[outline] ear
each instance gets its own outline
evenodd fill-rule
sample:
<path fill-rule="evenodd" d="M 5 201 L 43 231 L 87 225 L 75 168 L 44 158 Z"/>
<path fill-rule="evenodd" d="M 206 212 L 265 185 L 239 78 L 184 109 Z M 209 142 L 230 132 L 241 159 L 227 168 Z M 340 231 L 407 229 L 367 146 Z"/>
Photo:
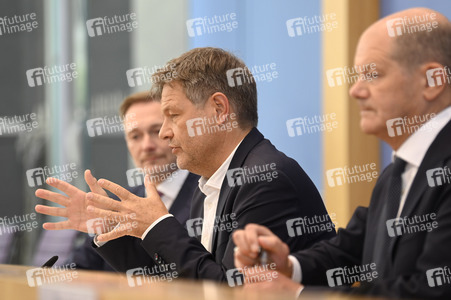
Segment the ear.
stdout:
<path fill-rule="evenodd" d="M 228 118 L 229 114 L 231 113 L 230 109 L 231 109 L 230 105 L 229 100 L 226 95 L 220 92 L 216 92 L 211 96 L 209 100 L 211 105 L 214 110 L 216 118 L 217 125 L 225 123 Z"/>
<path fill-rule="evenodd" d="M 423 74 L 425 81 L 423 92 L 424 98 L 428 101 L 434 101 L 445 89 L 448 84 L 448 75 L 449 70 L 439 63 L 431 62 L 432 63 L 427 63 L 421 66 L 421 74 Z"/>

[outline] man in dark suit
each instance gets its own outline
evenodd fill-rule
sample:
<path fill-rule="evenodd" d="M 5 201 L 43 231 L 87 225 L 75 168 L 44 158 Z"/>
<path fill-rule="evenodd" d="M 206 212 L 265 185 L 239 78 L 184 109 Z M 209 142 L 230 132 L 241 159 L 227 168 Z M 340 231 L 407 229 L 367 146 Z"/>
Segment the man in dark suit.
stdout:
<path fill-rule="evenodd" d="M 257 262 L 257 254 L 253 249 L 259 245 L 268 251 L 269 260 L 275 262 L 280 273 L 277 280 L 251 284 L 249 288 L 290 290 L 299 293 L 305 285 L 323 285 L 360 293 L 381 295 L 394 297 L 450 299 L 451 295 L 451 171 L 451 91 L 449 67 L 451 63 L 451 24 L 443 15 L 431 10 L 419 8 L 400 12 L 380 20 L 366 30 L 358 44 L 355 59 L 355 65 L 376 64 L 378 76 L 371 81 L 359 80 L 350 89 L 350 95 L 357 99 L 361 110 L 361 128 L 366 133 L 375 135 L 389 144 L 393 149 L 393 163 L 383 171 L 373 191 L 369 208 L 358 207 L 345 230 L 339 229 L 337 237 L 317 244 L 310 249 L 293 253 L 290 257 L 288 247 L 268 229 L 251 223 L 245 230 L 236 231 L 233 238 L 237 246 L 235 253 L 235 264 L 240 267 L 249 267 Z M 433 28 L 429 30 L 409 31 L 395 38 L 387 33 L 387 28 L 400 19 L 417 28 Z M 348 288 L 355 281 L 360 281 L 360 287 Z"/>
<path fill-rule="evenodd" d="M 161 265 L 174 264 L 179 277 L 184 277 L 225 281 L 227 273 L 233 267 L 233 252 L 234 246 L 231 236 L 232 231 L 254 222 L 267 226 L 288 243 L 292 250 L 305 249 L 320 240 L 327 239 L 335 235 L 332 224 L 319 194 L 309 177 L 295 161 L 277 150 L 256 128 L 258 119 L 256 83 L 244 63 L 233 55 L 219 48 L 196 48 L 168 62 L 167 66 L 153 75 L 152 97 L 161 99 L 164 122 L 160 130 L 160 138 L 168 141 L 173 153 L 177 156 L 177 165 L 181 168 L 202 176 L 192 202 L 191 219 L 187 221 L 187 230 L 172 217 L 162 203 L 158 194 L 146 176 L 147 198 L 139 198 L 118 185 L 103 179 L 98 181 L 98 185 L 117 195 L 123 201 L 119 202 L 90 192 L 86 197 L 88 204 L 87 211 L 99 217 L 124 219 L 127 215 L 136 214 L 137 227 L 125 233 L 126 224 L 122 224 L 118 229 L 100 235 L 93 240 L 96 245 L 108 241 L 96 249 L 116 270 L 126 271 L 138 265 L 157 263 Z M 308 234 L 288 235 L 286 219 L 313 218 L 321 215 L 325 230 Z M 141 245 L 149 255 L 144 257 L 135 254 L 134 248 L 121 237 L 127 234 L 143 239 Z"/>

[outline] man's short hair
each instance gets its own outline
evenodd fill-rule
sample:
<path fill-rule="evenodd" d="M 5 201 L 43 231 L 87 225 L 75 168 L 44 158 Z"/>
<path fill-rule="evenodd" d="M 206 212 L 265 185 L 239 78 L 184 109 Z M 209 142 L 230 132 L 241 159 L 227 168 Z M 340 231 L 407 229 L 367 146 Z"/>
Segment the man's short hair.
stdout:
<path fill-rule="evenodd" d="M 163 87 L 166 84 L 170 85 L 174 82 L 180 83 L 188 99 L 194 104 L 198 106 L 203 106 L 208 98 L 215 92 L 220 92 L 226 95 L 235 111 L 239 125 L 242 129 L 257 126 L 258 121 L 257 102 L 257 90 L 254 78 L 244 62 L 231 53 L 219 48 L 206 47 L 204 48 L 195 48 L 183 54 L 179 57 L 171 60 L 162 68 L 152 75 L 152 80 L 153 84 L 151 90 L 152 97 L 160 99 Z M 230 74 L 235 70 L 244 74 L 239 83 L 231 84 Z"/>
<path fill-rule="evenodd" d="M 141 102 L 148 102 L 155 101 L 150 95 L 149 91 L 141 91 L 143 92 L 138 92 L 131 95 L 125 98 L 120 107 L 120 115 L 121 117 L 125 117 L 125 115 L 128 110 L 133 104 Z"/>
<path fill-rule="evenodd" d="M 393 44 L 392 53 L 393 58 L 408 70 L 412 70 L 425 63 L 430 62 L 436 62 L 441 64 L 445 67 L 451 68 L 451 27 L 448 23 L 440 22 L 437 28 L 433 28 L 431 31 L 423 31 L 397 36 Z"/>

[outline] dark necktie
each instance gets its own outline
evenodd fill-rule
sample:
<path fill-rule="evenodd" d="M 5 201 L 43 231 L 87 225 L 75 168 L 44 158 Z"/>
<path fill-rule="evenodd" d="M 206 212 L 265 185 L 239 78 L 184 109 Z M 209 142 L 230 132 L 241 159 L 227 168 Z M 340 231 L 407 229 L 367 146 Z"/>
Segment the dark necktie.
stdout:
<path fill-rule="evenodd" d="M 405 161 L 398 157 L 396 157 L 393 164 L 393 168 L 391 174 L 390 186 L 388 191 L 387 208 L 387 219 L 391 219 L 396 218 L 399 208 L 402 190 L 402 175 L 405 169 L 406 163 Z"/>
<path fill-rule="evenodd" d="M 384 203 L 381 213 L 376 231 L 375 248 L 372 261 L 376 263 L 376 269 L 378 272 L 379 278 L 383 278 L 387 276 L 389 272 L 389 265 L 391 264 L 390 245 L 391 241 L 396 237 L 390 237 L 387 227 L 387 221 L 396 218 L 400 203 L 402 188 L 402 174 L 406 166 L 406 162 L 400 158 L 396 157 L 391 169 L 390 175 L 388 178 L 389 182 L 385 182 L 389 186 L 386 194 L 386 199 L 381 199 Z"/>

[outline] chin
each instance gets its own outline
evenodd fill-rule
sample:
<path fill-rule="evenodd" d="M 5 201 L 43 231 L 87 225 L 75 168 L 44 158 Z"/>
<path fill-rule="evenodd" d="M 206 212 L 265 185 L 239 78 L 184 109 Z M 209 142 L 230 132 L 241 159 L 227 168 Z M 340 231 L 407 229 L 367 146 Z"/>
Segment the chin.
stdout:
<path fill-rule="evenodd" d="M 363 133 L 365 134 L 372 135 L 376 135 L 378 132 L 377 127 L 375 126 L 369 122 L 364 120 L 361 120 L 360 124 L 360 128 Z"/>
<path fill-rule="evenodd" d="M 184 155 L 179 155 L 177 156 L 177 160 L 176 162 L 179 169 L 187 170 L 192 173 L 196 174 L 200 174 L 199 173 L 195 173 L 199 171 L 198 166 L 198 165 L 190 156 Z"/>
<path fill-rule="evenodd" d="M 182 155 L 178 155 L 176 161 L 176 163 L 179 169 L 187 169 L 187 165 L 186 160 L 183 159 Z"/>

